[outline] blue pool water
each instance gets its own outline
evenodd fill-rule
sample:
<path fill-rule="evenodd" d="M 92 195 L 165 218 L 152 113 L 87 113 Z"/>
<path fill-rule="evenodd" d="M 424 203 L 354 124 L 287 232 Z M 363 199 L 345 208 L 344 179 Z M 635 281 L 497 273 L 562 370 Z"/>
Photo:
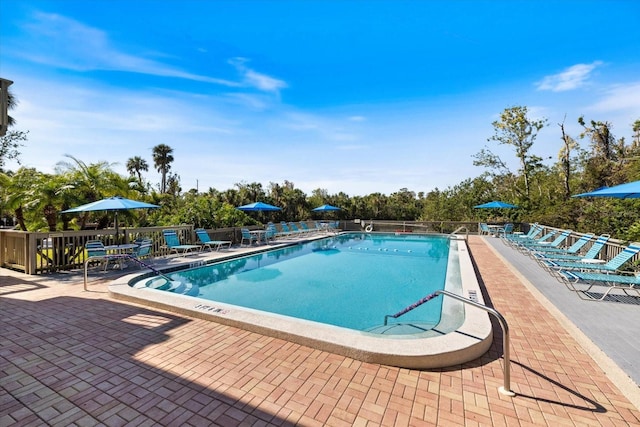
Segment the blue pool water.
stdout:
<path fill-rule="evenodd" d="M 245 307 L 362 331 L 377 331 L 383 323 L 385 315 L 395 313 L 436 290 L 445 288 L 450 242 L 446 237 L 437 236 L 349 233 L 209 265 L 167 274 L 173 281 L 190 284 L 199 298 Z M 397 319 L 390 319 L 390 324 L 397 323 L 419 325 L 419 331 L 433 327 L 440 321 L 442 298 L 436 298 Z M 158 278 L 146 281 L 148 286 Z"/>

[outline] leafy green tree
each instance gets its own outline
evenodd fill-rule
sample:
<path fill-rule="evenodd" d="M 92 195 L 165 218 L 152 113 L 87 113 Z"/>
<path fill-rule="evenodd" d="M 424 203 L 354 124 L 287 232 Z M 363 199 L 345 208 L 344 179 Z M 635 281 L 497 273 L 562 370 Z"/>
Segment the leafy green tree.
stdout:
<path fill-rule="evenodd" d="M 29 201 L 33 200 L 34 188 L 33 183 L 38 181 L 39 172 L 34 168 L 26 168 L 22 167 L 12 175 L 0 173 L 0 190 L 5 208 L 11 210 L 16 219 L 21 230 L 28 231 L 25 215 L 25 211 L 29 212 Z"/>
<path fill-rule="evenodd" d="M 490 168 L 494 174 L 499 174 L 511 178 L 513 188 L 517 189 L 516 183 L 520 177 L 524 182 L 524 197 L 528 201 L 531 189 L 531 176 L 542 164 L 542 158 L 530 152 L 540 130 L 546 126 L 546 119 L 536 120 L 531 119 L 527 116 L 528 112 L 527 107 L 519 106 L 506 108 L 500 115 L 500 120 L 492 123 L 494 134 L 488 141 L 494 141 L 500 144 L 512 146 L 519 162 L 519 168 L 518 173 L 511 172 L 504 160 L 487 148 L 474 155 L 475 159 L 474 165 Z"/>
<path fill-rule="evenodd" d="M 559 124 L 561 131 L 561 137 L 563 144 L 558 155 L 559 159 L 559 168 L 562 178 L 565 201 L 569 199 L 571 195 L 571 181 L 572 173 L 575 168 L 574 163 L 574 157 L 571 153 L 579 149 L 579 144 L 569 135 L 565 131 L 564 122 Z"/>
<path fill-rule="evenodd" d="M 154 165 L 156 169 L 161 175 L 160 193 L 166 193 L 167 189 L 167 176 L 171 168 L 171 164 L 174 160 L 173 154 L 173 149 L 169 146 L 165 144 L 159 144 L 153 148 L 152 152 L 153 156 Z"/>

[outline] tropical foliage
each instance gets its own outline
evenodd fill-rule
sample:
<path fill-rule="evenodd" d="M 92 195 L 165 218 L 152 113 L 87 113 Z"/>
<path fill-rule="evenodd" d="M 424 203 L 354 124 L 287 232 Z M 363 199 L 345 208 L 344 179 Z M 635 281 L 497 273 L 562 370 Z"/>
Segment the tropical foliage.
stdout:
<path fill-rule="evenodd" d="M 495 134 L 488 137 L 486 146 L 474 155 L 474 164 L 482 168 L 479 176 L 466 179 L 448 188 L 425 192 L 402 188 L 391 194 L 374 193 L 364 196 L 350 196 L 341 192 L 332 195 L 324 189 L 316 189 L 308 196 L 292 182 L 270 183 L 266 188 L 259 182 L 241 182 L 226 190 L 210 188 L 204 192 L 193 189 L 183 192 L 178 175 L 171 172 L 173 149 L 164 143 L 154 147 L 151 153 L 154 167 L 161 173 L 162 181 L 155 190 L 143 177 L 150 165 L 140 155 L 132 158 L 125 163 L 130 176 L 121 176 L 113 171 L 113 164 L 103 162 L 88 164 L 68 154 L 68 161 L 59 163 L 54 174 L 45 174 L 29 167 L 0 173 L 0 216 L 24 230 L 59 230 L 109 226 L 112 218 L 105 213 L 92 213 L 78 216 L 60 215 L 61 210 L 110 196 L 119 195 L 160 205 L 161 209 L 145 212 L 134 211 L 121 215 L 119 221 L 128 225 L 170 225 L 188 223 L 198 227 L 213 228 L 246 225 L 283 220 L 292 221 L 321 217 L 310 209 L 326 203 L 341 207 L 341 211 L 326 213 L 321 216 L 336 219 L 451 221 L 474 221 L 487 220 L 543 223 L 553 226 L 597 233 L 608 233 L 617 238 L 628 240 L 640 240 L 640 202 L 633 200 L 571 198 L 576 194 L 600 187 L 640 180 L 640 119 L 632 124 L 632 141 L 616 138 L 612 123 L 577 118 L 582 130 L 579 135 L 567 135 L 563 122 L 558 129 L 558 160 L 549 166 L 536 153 L 536 135 L 549 124 L 543 119 L 531 119 L 527 107 L 508 107 L 493 124 Z M 234 208 L 260 200 L 281 207 L 280 212 L 244 213 Z M 492 211 L 475 209 L 474 206 L 492 200 L 502 200 L 517 205 L 518 209 Z M 505 158 L 496 154 L 496 147 L 491 143 L 513 148 L 513 157 Z"/>

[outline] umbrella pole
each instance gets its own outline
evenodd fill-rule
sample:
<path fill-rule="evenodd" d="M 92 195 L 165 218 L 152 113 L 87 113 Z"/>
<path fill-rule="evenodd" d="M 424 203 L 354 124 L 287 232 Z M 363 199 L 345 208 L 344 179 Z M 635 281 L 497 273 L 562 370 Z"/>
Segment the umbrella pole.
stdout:
<path fill-rule="evenodd" d="M 114 220 L 115 234 L 115 244 L 117 245 L 119 244 L 119 240 L 118 221 L 118 212 L 119 211 L 115 210 Z"/>

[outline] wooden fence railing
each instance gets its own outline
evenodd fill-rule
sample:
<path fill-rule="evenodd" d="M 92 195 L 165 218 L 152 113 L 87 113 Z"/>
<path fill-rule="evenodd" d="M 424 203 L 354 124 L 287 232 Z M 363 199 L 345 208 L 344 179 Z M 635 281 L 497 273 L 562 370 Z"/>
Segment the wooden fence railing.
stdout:
<path fill-rule="evenodd" d="M 89 240 L 100 240 L 106 245 L 132 242 L 138 238 L 150 238 L 153 243 L 152 256 L 164 256 L 168 254 L 162 231 L 166 229 L 176 230 L 181 242 L 187 244 L 198 244 L 193 225 L 172 226 L 135 228 L 123 228 L 116 237 L 114 229 L 52 232 L 28 232 L 0 229 L 0 266 L 20 271 L 29 274 L 40 274 L 82 268 L 86 259 L 85 243 Z M 378 232 L 431 233 L 449 234 L 460 227 L 465 227 L 469 233 L 478 233 L 480 223 L 474 222 L 442 221 L 410 221 L 350 220 L 340 222 L 340 228 L 347 231 L 364 231 L 369 224 L 373 230 Z M 241 239 L 240 227 L 207 230 L 213 240 L 225 240 L 239 243 Z M 602 258 L 609 259 L 618 254 L 626 245 L 622 242 L 611 239 L 601 254 Z M 516 230 L 527 232 L 530 224 L 516 224 Z M 569 245 L 583 234 L 573 233 L 568 240 Z M 545 226 L 545 232 L 554 228 Z"/>

